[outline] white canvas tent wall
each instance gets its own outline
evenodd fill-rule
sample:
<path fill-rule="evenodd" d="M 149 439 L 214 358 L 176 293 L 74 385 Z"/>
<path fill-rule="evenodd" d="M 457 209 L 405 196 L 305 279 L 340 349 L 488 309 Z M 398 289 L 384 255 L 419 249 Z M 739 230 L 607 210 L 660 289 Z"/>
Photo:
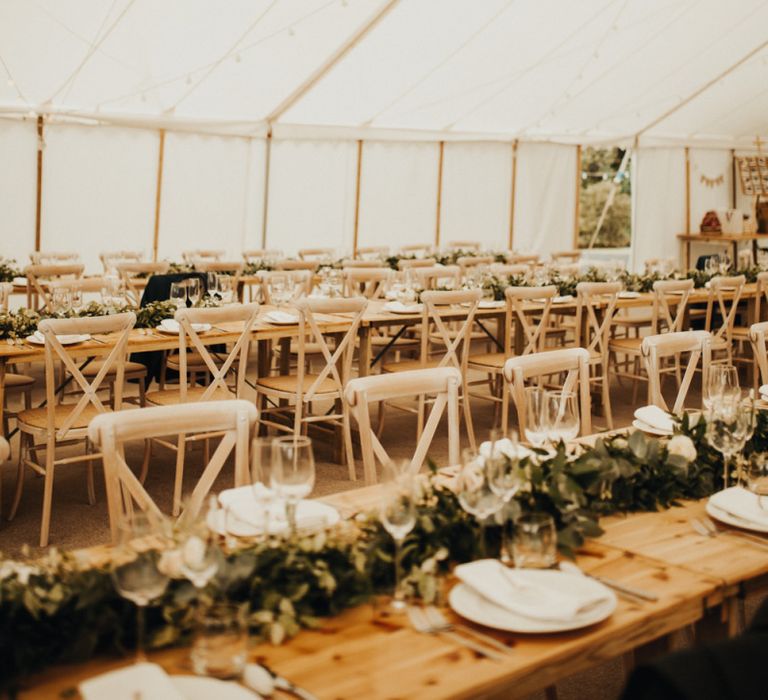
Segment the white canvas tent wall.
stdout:
<path fill-rule="evenodd" d="M 38 146 L 43 147 L 39 244 L 44 248 L 80 248 L 93 269 L 99 249 L 152 246 L 158 221 L 158 255 L 177 257 L 181 249 L 214 242 L 232 253 L 264 241 L 290 251 L 309 243 L 351 248 L 357 231 L 358 244 L 477 237 L 490 246 L 507 247 L 512 229 L 515 247 L 546 251 L 572 245 L 577 144 L 635 145 L 635 258 L 664 247 L 672 252 L 686 206 L 679 198 L 685 175 L 680 155 L 688 145 L 693 167 L 716 168 L 730 176 L 730 150 L 750 148 L 756 134 L 765 133 L 768 3 L 762 0 L 580 0 L 227 0 L 68 0 L 0 0 L 0 253 L 23 259 L 35 245 Z M 698 191 L 693 179 L 691 223 L 703 208 L 730 203 L 729 183 L 716 192 Z M 37 142 L 37 115 L 44 115 L 44 142 Z M 161 129 L 166 131 L 159 179 Z M 513 202 L 512 167 L 517 162 Z"/>

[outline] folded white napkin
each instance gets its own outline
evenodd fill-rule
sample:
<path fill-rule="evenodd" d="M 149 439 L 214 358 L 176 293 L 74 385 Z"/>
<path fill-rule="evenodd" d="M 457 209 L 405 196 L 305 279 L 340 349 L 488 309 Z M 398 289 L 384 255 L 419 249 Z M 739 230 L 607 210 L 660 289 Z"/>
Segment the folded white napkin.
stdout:
<path fill-rule="evenodd" d="M 267 313 L 264 318 L 268 321 L 276 323 L 282 323 L 286 324 L 293 323 L 298 323 L 299 319 L 297 315 L 278 310 L 274 310 Z"/>
<path fill-rule="evenodd" d="M 762 398 L 768 399 L 768 384 L 764 384 L 759 387 L 759 393 Z"/>
<path fill-rule="evenodd" d="M 485 559 L 457 566 L 453 572 L 459 579 L 487 600 L 513 613 L 533 619 L 552 621 L 566 621 L 571 620 L 599 604 L 604 600 L 609 600 L 610 593 L 585 593 L 581 591 L 554 589 L 542 584 L 540 578 L 533 584 L 525 569 L 511 569 L 494 559 Z"/>
<path fill-rule="evenodd" d="M 138 663 L 94 677 L 81 683 L 79 687 L 83 700 L 134 700 L 139 697 L 143 700 L 184 700 L 184 696 L 178 691 L 166 673 L 160 666 L 150 663 Z"/>
<path fill-rule="evenodd" d="M 533 454 L 531 450 L 524 446 L 507 438 L 504 438 L 496 441 L 494 448 L 511 459 L 522 459 Z M 486 441 L 479 445 L 479 454 L 484 458 L 488 458 L 491 456 L 492 442 Z"/>
<path fill-rule="evenodd" d="M 565 303 L 570 301 L 574 299 L 573 295 L 566 295 L 562 296 L 557 296 L 553 298 L 553 303 Z"/>
<path fill-rule="evenodd" d="M 496 308 L 501 308 L 505 306 L 506 302 L 502 300 L 482 300 L 478 303 L 479 308 L 487 309 Z"/>
<path fill-rule="evenodd" d="M 163 319 L 160 324 L 161 329 L 171 333 L 181 333 L 181 325 L 174 319 Z M 210 324 L 204 323 L 192 323 L 190 327 L 197 332 L 204 332 L 211 329 Z"/>
<path fill-rule="evenodd" d="M 673 418 L 665 411 L 659 407 L 654 405 L 648 405 L 635 410 L 634 415 L 637 419 L 649 426 L 658 430 L 673 432 L 675 424 Z"/>
<path fill-rule="evenodd" d="M 412 313 L 420 312 L 422 308 L 422 305 L 417 303 L 411 304 L 406 305 L 399 301 L 386 302 L 383 309 L 396 312 L 414 312 Z"/>
<path fill-rule="evenodd" d="M 716 493 L 711 496 L 709 500 L 711 504 L 720 509 L 762 527 L 768 527 L 768 511 L 762 509 L 759 504 L 757 495 L 741 487 L 732 487 Z"/>
<path fill-rule="evenodd" d="M 33 336 L 38 342 L 43 343 L 45 342 L 45 337 L 41 331 L 37 330 L 33 333 Z"/>

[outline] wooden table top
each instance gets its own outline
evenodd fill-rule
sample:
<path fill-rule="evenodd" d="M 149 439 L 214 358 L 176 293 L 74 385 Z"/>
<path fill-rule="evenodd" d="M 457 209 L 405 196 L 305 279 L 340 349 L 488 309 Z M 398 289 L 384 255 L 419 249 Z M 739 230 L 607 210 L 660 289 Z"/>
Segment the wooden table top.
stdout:
<path fill-rule="evenodd" d="M 687 233 L 678 233 L 677 238 L 686 241 L 704 240 L 711 241 L 739 242 L 744 241 L 763 240 L 768 240 L 768 234 L 753 233 L 731 234 L 712 232 L 691 232 Z"/>
<path fill-rule="evenodd" d="M 572 674 L 584 670 L 700 620 L 707 606 L 720 602 L 728 585 L 764 575 L 768 570 L 768 552 L 736 537 L 703 538 L 692 531 L 688 519 L 703 512 L 703 502 L 687 502 L 681 507 L 655 513 L 640 513 L 603 519 L 604 536 L 587 543 L 576 560 L 583 569 L 659 595 L 656 602 L 630 602 L 621 598 L 612 618 L 584 630 L 561 634 L 525 635 L 480 628 L 509 646 L 512 652 L 501 662 L 484 659 L 444 638 L 416 633 L 404 617 L 389 613 L 384 599 L 352 609 L 325 621 L 319 630 L 305 630 L 280 648 L 261 643 L 252 649 L 251 659 L 264 662 L 284 676 L 322 698 L 434 698 L 523 697 Z M 80 665 L 52 668 L 32 679 L 19 697 L 54 700 L 86 678 L 131 663 L 125 659 L 99 658 Z M 370 486 L 321 498 L 348 516 L 375 506 L 381 486 Z M 191 673 L 186 647 L 154 653 L 151 658 L 172 674 Z M 449 610 L 445 613 L 456 622 L 460 619 Z"/>

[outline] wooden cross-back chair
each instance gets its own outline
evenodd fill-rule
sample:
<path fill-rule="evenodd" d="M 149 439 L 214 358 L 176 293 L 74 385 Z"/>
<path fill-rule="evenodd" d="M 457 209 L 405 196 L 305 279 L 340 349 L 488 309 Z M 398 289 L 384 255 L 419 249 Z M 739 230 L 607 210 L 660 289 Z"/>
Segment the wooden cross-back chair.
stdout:
<path fill-rule="evenodd" d="M 113 406 L 117 409 L 121 407 L 127 343 L 137 317 L 132 313 L 122 313 L 99 317 L 88 317 L 68 319 L 45 319 L 40 322 L 38 328 L 45 338 L 46 407 L 21 411 L 17 417 L 21 438 L 15 494 L 10 517 L 14 517 L 22 496 L 25 465 L 45 477 L 40 537 L 40 546 L 46 546 L 49 536 L 54 473 L 57 466 L 84 461 L 88 463 L 87 476 L 87 487 L 89 503 L 95 502 L 93 475 L 93 460 L 101 457 L 91 451 L 87 439 L 87 425 L 94 416 L 112 410 L 99 399 L 99 388 L 111 375 L 114 386 L 112 393 Z M 104 358 L 101 368 L 95 377 L 91 378 L 85 376 L 72 357 L 103 355 L 102 345 L 94 346 L 87 351 L 64 348 L 56 335 L 79 334 L 99 335 L 116 333 L 114 344 Z M 82 390 L 80 397 L 71 403 L 59 402 L 57 398 L 57 362 L 63 363 L 74 384 Z M 86 451 L 84 455 L 56 458 L 56 448 L 86 440 Z M 45 449 L 45 464 L 38 463 L 36 447 Z M 43 439 L 44 445 L 36 446 L 36 439 Z"/>
<path fill-rule="evenodd" d="M 609 344 L 611 328 L 619 293 L 622 289 L 622 284 L 618 282 L 579 282 L 576 287 L 577 299 L 575 330 L 575 345 L 586 349 L 590 356 L 591 385 L 597 385 L 600 392 L 608 429 L 613 429 L 613 420 L 610 399 L 609 368 Z"/>
<path fill-rule="evenodd" d="M 335 249 L 331 247 L 319 247 L 315 248 L 306 248 L 298 250 L 297 253 L 299 259 L 304 260 L 318 262 L 325 259 L 333 259 L 336 253 Z"/>
<path fill-rule="evenodd" d="M 504 379 L 511 394 L 516 411 L 520 438 L 525 440 L 526 412 L 526 381 L 534 379 L 538 380 L 551 375 L 565 373 L 565 379 L 562 384 L 563 391 L 577 393 L 579 398 L 580 428 L 580 435 L 592 434 L 589 365 L 590 354 L 585 348 L 564 348 L 545 352 L 539 352 L 507 359 L 503 371 Z"/>
<path fill-rule="evenodd" d="M 760 357 L 755 355 L 751 329 L 755 322 L 759 322 L 763 315 L 764 304 L 768 304 L 768 271 L 758 272 L 755 284 L 755 292 L 751 317 L 746 325 L 734 325 L 732 329 L 732 337 L 737 345 L 737 355 L 740 361 L 749 365 L 752 377 L 751 377 L 754 388 L 758 387 L 758 378 L 761 374 Z M 746 347 L 749 343 L 751 351 L 748 353 Z"/>
<path fill-rule="evenodd" d="M 256 381 L 257 405 L 260 409 L 260 423 L 297 436 L 307 431 L 310 423 L 320 428 L 323 422 L 342 429 L 345 452 L 351 480 L 356 478 L 354 466 L 348 408 L 343 400 L 344 384 L 350 376 L 357 332 L 368 302 L 363 296 L 345 299 L 323 299 L 301 298 L 294 303 L 299 313 L 296 373 L 262 377 Z M 345 313 L 350 324 L 342 331 L 336 330 L 329 333 L 322 328 L 323 320 L 317 316 Z M 324 364 L 317 373 L 307 371 L 307 339 L 317 347 Z M 333 402 L 332 408 L 313 413 L 313 403 Z M 279 405 L 280 400 L 293 401 L 293 405 Z M 337 336 L 333 347 L 329 344 L 329 336 Z"/>
<path fill-rule="evenodd" d="M 461 270 L 458 265 L 430 265 L 426 266 L 408 267 L 404 269 L 403 275 L 409 275 L 424 289 L 436 289 L 440 287 L 444 287 L 459 288 L 461 280 Z"/>
<path fill-rule="evenodd" d="M 383 363 L 381 372 L 387 374 L 431 367 L 454 367 L 461 372 L 465 365 L 464 355 L 470 351 L 469 347 L 472 330 L 482 291 L 477 289 L 456 291 L 426 291 L 421 294 L 422 307 L 420 331 L 420 350 L 418 359 L 398 362 Z M 381 403 L 379 409 L 378 435 L 383 431 L 385 406 L 391 405 L 399 409 L 417 413 L 417 436 L 421 435 L 424 426 L 425 404 L 425 395 L 420 395 L 416 409 L 396 404 Z M 464 378 L 462 384 L 461 401 L 465 423 L 470 443 L 474 448 L 475 442 L 467 389 L 466 375 L 462 374 Z M 461 308 L 461 315 L 449 329 L 449 322 L 442 317 L 453 308 Z"/>
<path fill-rule="evenodd" d="M 355 258 L 362 258 L 369 256 L 376 258 L 383 258 L 388 256 L 390 251 L 389 247 L 385 246 L 366 246 L 362 247 L 358 247 L 355 252 Z"/>
<path fill-rule="evenodd" d="M 402 271 L 411 268 L 419 268 L 434 267 L 437 263 L 436 258 L 432 257 L 427 257 L 425 258 L 403 258 L 398 261 L 398 269 Z"/>
<path fill-rule="evenodd" d="M 467 251 L 477 251 L 481 250 L 481 245 L 478 241 L 458 240 L 448 242 L 446 248 L 450 250 Z"/>
<path fill-rule="evenodd" d="M 114 266 L 124 283 L 131 302 L 138 306 L 148 279 L 151 275 L 167 273 L 170 265 L 167 261 L 152 262 L 144 261 L 138 261 L 136 262 L 119 262 Z"/>
<path fill-rule="evenodd" d="M 512 254 L 507 257 L 507 264 L 517 265 L 518 264 L 531 266 L 539 263 L 540 257 L 536 254 Z"/>
<path fill-rule="evenodd" d="M 712 362 L 732 364 L 733 360 L 733 352 L 734 328 L 738 306 L 742 296 L 746 280 L 744 275 L 726 277 L 722 276 L 716 276 L 711 279 L 707 304 L 705 322 L 705 327 L 712 335 L 711 350 L 713 354 Z M 725 352 L 724 356 L 716 359 L 714 354 Z"/>
<path fill-rule="evenodd" d="M 139 251 L 120 250 L 122 251 L 108 251 L 100 253 L 99 257 L 102 264 L 104 273 L 107 273 L 114 268 L 116 269 L 118 265 L 126 263 L 140 263 L 143 259 L 143 254 Z"/>
<path fill-rule="evenodd" d="M 501 428 L 506 432 L 508 423 L 509 403 L 509 393 L 505 390 L 503 380 L 503 370 L 506 360 L 516 354 L 515 344 L 523 355 L 545 351 L 549 318 L 553 300 L 557 296 L 558 288 L 552 285 L 540 287 L 506 287 L 505 292 L 506 309 L 503 352 L 469 354 L 465 352 L 466 370 L 481 372 L 488 378 L 480 382 L 468 382 L 468 385 L 489 383 L 490 393 L 469 393 L 474 398 L 493 401 L 494 405 L 494 424 L 498 418 L 498 408 L 501 407 Z M 535 312 L 531 310 L 532 302 L 536 304 Z M 518 329 L 521 336 L 514 337 Z"/>
<path fill-rule="evenodd" d="M 400 255 L 415 255 L 422 254 L 426 256 L 432 255 L 434 248 L 433 244 L 423 243 L 416 243 L 412 244 L 409 244 L 402 246 L 397 250 Z"/>
<path fill-rule="evenodd" d="M 314 260 L 299 260 L 283 259 L 285 260 L 280 260 L 275 263 L 275 271 L 308 271 L 313 275 L 318 266 L 318 262 Z"/>
<path fill-rule="evenodd" d="M 42 301 L 41 308 L 53 312 L 49 283 L 53 281 L 68 279 L 72 280 L 81 278 L 84 270 L 84 265 L 77 263 L 70 264 L 30 265 L 25 269 L 24 273 L 27 279 L 27 305 L 31 308 L 33 304 L 33 297 Z"/>
<path fill-rule="evenodd" d="M 681 414 L 689 389 L 700 360 L 702 377 L 706 378 L 710 366 L 711 350 L 711 335 L 706 331 L 680 331 L 644 337 L 642 344 L 642 351 L 649 383 L 649 402 L 665 410 L 669 410 L 662 393 L 662 359 L 667 358 L 679 358 L 681 354 L 689 354 L 688 361 L 673 406 L 672 413 Z"/>
<path fill-rule="evenodd" d="M 182 257 L 185 262 L 192 264 L 205 261 L 212 261 L 221 260 L 227 252 L 223 250 L 213 249 L 194 249 L 190 250 L 182 251 Z"/>
<path fill-rule="evenodd" d="M 664 332 L 682 332 L 689 298 L 694 288 L 693 280 L 688 280 L 659 280 L 653 283 L 653 297 L 649 328 L 651 336 Z M 647 382 L 648 376 L 641 362 L 643 355 L 641 347 L 643 339 L 640 335 L 632 337 L 613 337 L 609 339 L 609 351 L 612 356 L 612 367 L 617 378 L 629 378 L 633 382 L 632 404 L 636 403 L 639 382 Z M 675 373 L 679 385 L 681 378 L 679 361 L 673 358 L 672 365 L 658 368 L 662 374 Z M 622 355 L 625 359 L 620 363 L 616 355 Z"/>
<path fill-rule="evenodd" d="M 459 459 L 460 438 L 459 431 L 459 392 L 462 380 L 461 373 L 453 367 L 441 367 L 416 370 L 401 373 L 357 378 L 349 381 L 345 390 L 346 401 L 357 422 L 359 429 L 362 456 L 366 486 L 377 482 L 376 458 L 383 464 L 390 461 L 389 456 L 372 429 L 369 404 L 406 398 L 416 395 L 429 395 L 434 397 L 431 410 L 410 462 L 410 470 L 413 474 L 419 471 L 426 457 L 440 421 L 447 408 L 448 418 L 448 464 L 457 464 Z"/>
<path fill-rule="evenodd" d="M 526 264 L 496 263 L 490 264 L 490 272 L 497 277 L 526 276 L 531 272 L 531 265 Z"/>
<path fill-rule="evenodd" d="M 471 268 L 485 266 L 489 266 L 493 264 L 495 260 L 494 256 L 464 256 L 457 258 L 456 263 L 461 269 L 462 274 L 466 274 L 467 270 Z"/>
<path fill-rule="evenodd" d="M 273 260 L 279 259 L 283 257 L 283 252 L 278 249 L 259 248 L 261 249 L 254 249 L 244 250 L 242 253 L 243 258 L 246 263 L 252 263 L 268 259 Z"/>
<path fill-rule="evenodd" d="M 127 463 L 125 455 L 125 444 L 131 441 L 156 439 L 175 434 L 209 434 L 213 432 L 221 436 L 221 441 L 205 466 L 193 489 L 183 516 L 193 518 L 199 511 L 230 454 L 234 453 L 234 486 L 242 486 L 249 483 L 249 444 L 257 416 L 256 408 L 250 401 L 229 400 L 156 407 L 98 415 L 92 420 L 88 428 L 88 437 L 102 451 L 109 518 L 112 541 L 116 541 L 119 521 L 133 516 L 134 504 L 151 518 L 163 519 L 161 511 Z"/>
<path fill-rule="evenodd" d="M 240 289 L 240 281 L 246 264 L 242 261 L 233 261 L 217 260 L 215 261 L 201 261 L 196 265 L 196 269 L 204 273 L 208 273 L 229 274 L 232 279 L 232 292 L 235 299 L 242 299 L 242 293 Z"/>
<path fill-rule="evenodd" d="M 342 269 L 346 270 L 349 269 L 380 269 L 385 264 L 380 258 L 367 258 L 365 259 L 346 259 L 342 261 Z M 385 269 L 391 269 L 390 267 Z"/>
<path fill-rule="evenodd" d="M 394 271 L 389 268 L 357 267 L 345 268 L 343 272 L 346 288 L 345 293 L 349 296 L 363 296 L 368 299 L 379 299 L 383 297 L 385 293 L 387 285 L 392 279 L 394 275 Z"/>
<path fill-rule="evenodd" d="M 751 324 L 750 329 L 750 340 L 754 357 L 759 370 L 760 382 L 763 384 L 768 384 L 768 345 L 766 341 L 768 338 L 768 321 Z"/>
<path fill-rule="evenodd" d="M 64 251 L 36 251 L 29 254 L 30 260 L 33 265 L 45 265 L 74 264 L 80 262 L 80 255 L 76 252 Z"/>

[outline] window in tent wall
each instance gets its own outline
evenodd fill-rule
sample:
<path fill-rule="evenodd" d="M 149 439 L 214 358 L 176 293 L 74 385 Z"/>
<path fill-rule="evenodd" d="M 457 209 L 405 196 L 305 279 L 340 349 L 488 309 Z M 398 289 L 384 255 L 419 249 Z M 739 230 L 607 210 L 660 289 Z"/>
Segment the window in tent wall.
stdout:
<path fill-rule="evenodd" d="M 579 225 L 578 248 L 625 248 L 630 246 L 632 229 L 632 199 L 631 195 L 630 158 L 625 158 L 625 149 L 583 147 L 581 157 L 581 180 L 579 190 Z M 608 206 L 602 221 L 599 222 L 607 202 Z"/>

